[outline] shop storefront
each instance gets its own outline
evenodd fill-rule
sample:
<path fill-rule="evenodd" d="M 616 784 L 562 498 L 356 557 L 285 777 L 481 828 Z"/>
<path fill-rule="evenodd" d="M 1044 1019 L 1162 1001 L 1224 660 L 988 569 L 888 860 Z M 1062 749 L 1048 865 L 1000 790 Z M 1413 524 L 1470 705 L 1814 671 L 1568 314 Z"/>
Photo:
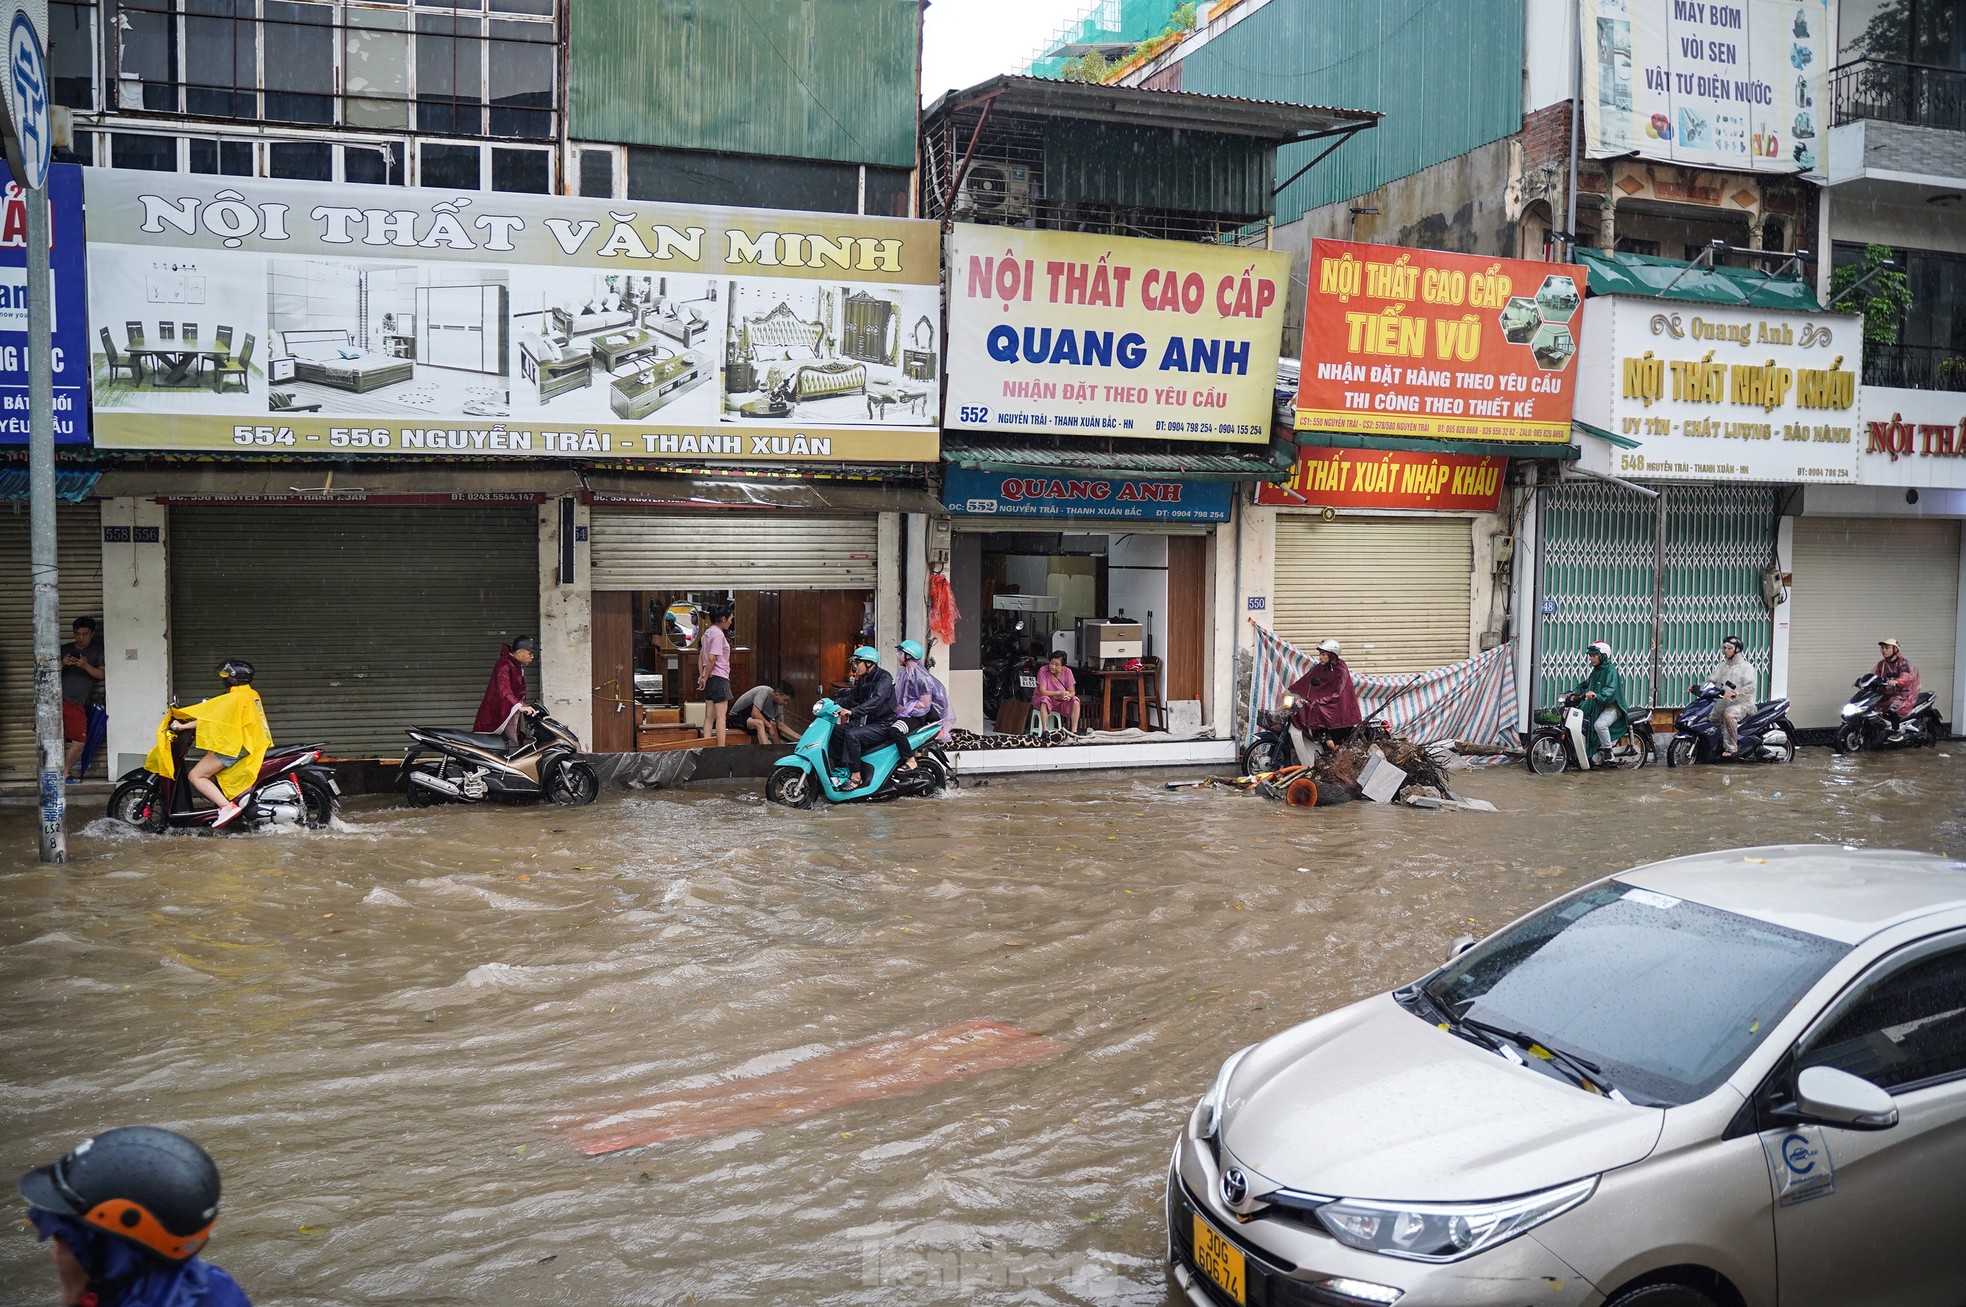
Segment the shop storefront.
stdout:
<path fill-rule="evenodd" d="M 1784 692 L 1794 640 L 1785 587 L 1796 542 L 1792 522 L 1804 503 L 1827 490 L 1852 486 L 1859 478 L 1856 376 L 1861 372 L 1861 330 L 1856 318 L 1818 313 L 1808 288 L 1794 279 L 1585 252 L 1594 292 L 1584 327 L 1577 416 L 1586 433 L 1579 470 L 1593 479 L 1551 485 L 1540 491 L 1533 694 L 1543 703 L 1582 680 L 1589 643 L 1606 640 L 1639 701 L 1675 706 L 1718 660 L 1721 640 L 1741 636 L 1764 698 Z"/>
<path fill-rule="evenodd" d="M 1803 494 L 1801 514 L 1793 520 L 1788 687 L 1798 727 L 1821 730 L 1835 725 L 1855 679 L 1876 661 L 1879 638 L 1897 638 L 1948 724 L 1954 723 L 1961 698 L 1960 642 L 1962 521 L 1966 521 L 1966 393 L 1863 386 L 1858 485 L 1811 487 Z"/>
<path fill-rule="evenodd" d="M 37 766 L 35 730 L 33 609 L 34 588 L 31 584 L 29 521 L 25 499 L 25 472 L 7 474 L 20 482 L 20 496 L 0 499 L 0 572 L 16 580 L 0 589 L 0 724 L 0 780 L 29 780 Z M 80 616 L 102 619 L 103 557 L 100 510 L 95 502 L 61 502 L 57 509 L 58 562 L 61 608 L 61 641 L 71 639 L 70 624 Z M 84 473 L 73 489 L 79 497 L 94 474 Z M 99 630 L 97 640 L 118 638 L 114 630 Z M 93 771 L 99 776 L 106 764 L 99 761 Z"/>

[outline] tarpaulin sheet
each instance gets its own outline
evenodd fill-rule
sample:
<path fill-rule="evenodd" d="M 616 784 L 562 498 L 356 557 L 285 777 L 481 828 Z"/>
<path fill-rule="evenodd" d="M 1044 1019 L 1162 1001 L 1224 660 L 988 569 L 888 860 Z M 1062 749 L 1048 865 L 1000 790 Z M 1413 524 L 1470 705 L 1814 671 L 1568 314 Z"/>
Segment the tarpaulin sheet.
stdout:
<path fill-rule="evenodd" d="M 1485 744 L 1513 744 L 1519 707 L 1514 674 L 1514 647 L 1511 641 L 1460 663 L 1407 675 L 1356 675 L 1355 684 L 1364 719 L 1386 721 L 1392 733 L 1421 744 L 1461 741 Z M 1273 709 L 1287 688 L 1307 671 L 1315 657 L 1258 625 L 1250 718 L 1252 737 L 1259 710 Z"/>

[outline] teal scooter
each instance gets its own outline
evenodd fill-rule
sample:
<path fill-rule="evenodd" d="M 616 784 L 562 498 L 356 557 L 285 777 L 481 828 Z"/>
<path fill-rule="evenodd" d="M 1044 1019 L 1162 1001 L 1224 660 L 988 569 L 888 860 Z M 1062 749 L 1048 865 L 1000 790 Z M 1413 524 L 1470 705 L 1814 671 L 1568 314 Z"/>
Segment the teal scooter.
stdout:
<path fill-rule="evenodd" d="M 793 754 L 779 760 L 765 783 L 767 801 L 796 808 L 811 808 L 826 803 L 845 803 L 910 796 L 934 796 L 954 783 L 953 769 L 945 750 L 932 744 L 942 728 L 939 722 L 926 724 L 909 737 L 918 764 L 913 771 L 899 769 L 900 751 L 896 744 L 886 744 L 863 755 L 866 785 L 852 790 L 845 789 L 849 774 L 830 763 L 828 745 L 837 726 L 839 706 L 828 697 L 815 705 L 812 723 L 801 736 Z"/>

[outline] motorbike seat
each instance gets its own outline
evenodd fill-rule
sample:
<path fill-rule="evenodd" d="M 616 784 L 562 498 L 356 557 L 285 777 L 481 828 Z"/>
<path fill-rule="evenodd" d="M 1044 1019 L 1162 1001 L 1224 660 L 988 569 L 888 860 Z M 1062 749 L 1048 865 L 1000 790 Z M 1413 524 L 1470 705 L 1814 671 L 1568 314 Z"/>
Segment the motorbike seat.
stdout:
<path fill-rule="evenodd" d="M 1930 706 L 1935 702 L 1935 692 L 1921 692 L 1916 698 L 1912 707 L 1912 713 L 1917 713 Z"/>
<path fill-rule="evenodd" d="M 441 728 L 417 727 L 417 731 L 434 739 L 440 739 L 502 753 L 509 752 L 510 743 L 503 733 L 482 733 Z"/>

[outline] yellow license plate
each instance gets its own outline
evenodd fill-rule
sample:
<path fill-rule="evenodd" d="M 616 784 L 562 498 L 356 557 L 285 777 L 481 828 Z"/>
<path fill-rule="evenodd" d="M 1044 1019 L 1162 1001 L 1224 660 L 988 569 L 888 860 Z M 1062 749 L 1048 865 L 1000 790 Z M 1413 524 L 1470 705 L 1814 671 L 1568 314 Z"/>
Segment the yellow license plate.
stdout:
<path fill-rule="evenodd" d="M 1239 1304 L 1246 1303 L 1244 1254 L 1209 1225 L 1201 1215 L 1195 1214 L 1193 1222 L 1193 1245 L 1196 1264 L 1210 1280 Z"/>

